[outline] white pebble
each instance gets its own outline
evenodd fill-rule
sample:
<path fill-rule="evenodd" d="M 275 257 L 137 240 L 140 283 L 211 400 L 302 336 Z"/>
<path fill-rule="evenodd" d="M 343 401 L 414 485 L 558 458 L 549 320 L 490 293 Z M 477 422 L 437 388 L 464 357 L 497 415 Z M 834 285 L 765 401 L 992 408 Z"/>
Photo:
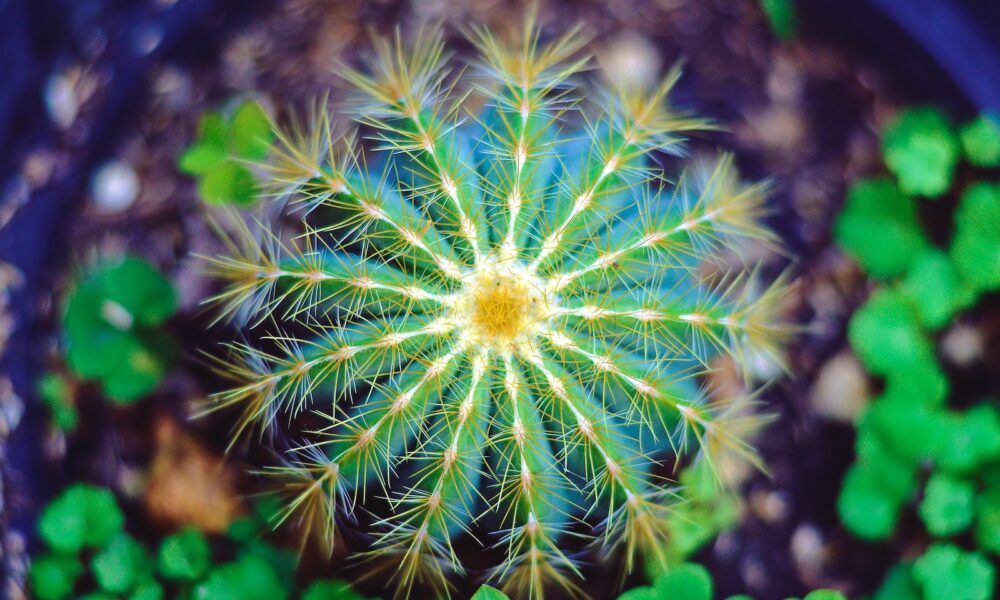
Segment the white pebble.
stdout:
<path fill-rule="evenodd" d="M 138 196 L 140 185 L 138 176 L 129 164 L 119 160 L 112 160 L 102 166 L 95 174 L 91 182 L 91 192 L 93 200 L 100 209 L 109 212 L 114 212 L 126 209 L 134 203 Z"/>

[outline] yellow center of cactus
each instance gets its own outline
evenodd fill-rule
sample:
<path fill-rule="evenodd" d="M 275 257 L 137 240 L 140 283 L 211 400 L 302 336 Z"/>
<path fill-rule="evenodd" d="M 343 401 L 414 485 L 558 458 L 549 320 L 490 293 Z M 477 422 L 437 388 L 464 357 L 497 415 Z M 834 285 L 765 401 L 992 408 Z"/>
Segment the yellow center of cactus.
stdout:
<path fill-rule="evenodd" d="M 543 283 L 524 266 L 517 263 L 487 259 L 470 274 L 456 307 L 457 317 L 464 324 L 465 334 L 472 343 L 485 347 L 500 350 L 513 350 L 528 342 L 550 312 L 551 300 L 545 292 Z"/>

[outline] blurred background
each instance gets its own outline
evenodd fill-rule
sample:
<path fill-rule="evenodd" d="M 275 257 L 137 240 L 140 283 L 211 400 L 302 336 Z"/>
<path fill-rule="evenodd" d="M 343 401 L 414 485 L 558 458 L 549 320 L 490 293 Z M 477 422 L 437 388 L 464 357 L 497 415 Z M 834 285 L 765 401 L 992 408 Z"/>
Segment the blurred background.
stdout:
<path fill-rule="evenodd" d="M 307 107 L 312 99 L 344 88 L 335 66 L 356 61 L 368 50 L 371 32 L 412 31 L 425 22 L 444 22 L 450 46 L 461 56 L 471 49 L 462 32 L 472 23 L 503 30 L 521 25 L 526 4 L 499 0 L 0 0 L 0 435 L 2 470 L 2 597 L 33 597 L 26 587 L 30 559 L 46 547 L 37 534 L 40 510 L 74 481 L 87 481 L 114 490 L 131 533 L 153 548 L 169 532 L 190 524 L 211 537 L 252 521 L 254 482 L 242 472 L 253 453 L 243 447 L 226 456 L 225 419 L 190 422 L 191 408 L 220 384 L 194 353 L 224 337 L 199 304 L 212 291 L 189 256 L 219 250 L 204 218 L 202 191 L 177 160 L 196 141 L 201 115 L 252 98 L 269 111 Z M 589 48 L 604 71 L 627 81 L 651 82 L 680 60 L 686 72 L 674 100 L 724 126 L 693 147 L 732 149 L 744 177 L 775 182 L 770 221 L 785 245 L 772 270 L 791 268 L 799 283 L 793 317 L 805 331 L 789 350 L 790 376 L 764 391 L 764 403 L 778 417 L 757 443 L 770 472 L 734 475 L 739 492 L 732 519 L 692 548 L 691 559 L 708 567 L 719 598 L 740 592 L 775 600 L 829 586 L 853 598 L 876 591 L 893 565 L 917 558 L 932 540 L 914 509 L 904 514 L 892 539 L 862 541 L 836 507 L 845 474 L 854 462 L 859 416 L 882 385 L 848 347 L 847 322 L 875 285 L 832 231 L 853 181 L 886 173 L 884 132 L 902 110 L 933 106 L 957 126 L 1000 111 L 1000 3 L 984 0 L 639 0 L 539 1 L 542 30 L 557 33 L 580 21 L 593 39 Z M 63 299 L 93 264 L 128 252 L 140 255 L 177 291 L 177 310 L 164 326 L 183 351 L 141 405 L 111 406 L 67 369 L 59 355 Z M 995 295 L 986 294 L 965 316 L 933 336 L 959 406 L 1000 393 L 1000 316 Z M 958 191 L 919 207 L 928 238 L 946 245 Z M 961 183 L 995 176 L 988 161 L 954 175 Z M 301 572 L 328 574 L 338 568 L 306 561 Z M 610 583 L 595 586 L 596 597 L 614 597 Z M 272 564 L 287 541 L 277 536 Z"/>

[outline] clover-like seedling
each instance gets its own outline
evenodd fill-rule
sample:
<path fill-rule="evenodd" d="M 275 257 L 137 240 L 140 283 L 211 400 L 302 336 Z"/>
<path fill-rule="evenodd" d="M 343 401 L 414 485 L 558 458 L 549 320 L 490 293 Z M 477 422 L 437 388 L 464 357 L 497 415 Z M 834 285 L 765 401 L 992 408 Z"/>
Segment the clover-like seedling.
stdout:
<path fill-rule="evenodd" d="M 209 567 L 211 558 L 209 545 L 204 535 L 198 529 L 188 528 L 165 538 L 159 548 L 157 562 L 159 572 L 166 580 L 187 581 L 195 581 L 200 579 L 205 573 Z"/>
<path fill-rule="evenodd" d="M 142 581 L 151 576 L 152 572 L 152 566 L 146 548 L 139 542 L 127 534 L 122 533 L 115 537 L 93 557 L 91 564 L 91 570 L 101 590 L 111 594 L 124 594 L 130 592 Z"/>
<path fill-rule="evenodd" d="M 195 600 L 286 600 L 289 596 L 289 590 L 281 580 L 275 568 L 262 558 L 251 554 L 246 554 L 232 562 L 213 568 L 206 580 L 195 587 L 192 596 Z"/>
<path fill-rule="evenodd" d="M 72 554 L 86 548 L 98 548 L 108 543 L 121 532 L 124 522 L 124 517 L 113 494 L 108 490 L 84 484 L 74 484 L 46 507 L 39 518 L 39 533 L 51 549 L 64 554 Z"/>
<path fill-rule="evenodd" d="M 775 36 L 781 41 L 786 42 L 794 38 L 796 34 L 798 26 L 798 20 L 795 6 L 792 0 L 760 0 L 760 5 L 766 16 L 771 29 Z"/>
<path fill-rule="evenodd" d="M 451 77 L 440 33 L 424 33 L 412 45 L 379 39 L 370 69 L 345 71 L 357 92 L 354 123 L 335 123 L 324 106 L 279 134 L 262 192 L 287 204 L 302 221 L 298 237 L 240 229 L 229 256 L 209 257 L 210 270 L 228 284 L 215 299 L 222 313 L 267 333 L 269 348 L 237 343 L 219 365 L 237 384 L 215 397 L 217 407 L 238 406 L 244 413 L 236 428 L 287 426 L 301 441 L 282 466 L 266 470 L 288 502 L 281 519 L 308 524 L 331 546 L 336 523 L 352 520 L 357 505 L 387 499 L 372 530 L 376 538 L 368 558 L 391 567 L 391 578 L 405 596 L 418 583 L 447 595 L 449 575 L 465 572 L 452 540 L 482 528 L 475 538 L 503 556 L 491 577 L 506 589 L 539 597 L 547 581 L 572 589 L 579 568 L 565 539 L 593 535 L 606 550 L 622 547 L 627 571 L 641 558 L 666 563 L 672 493 L 664 466 L 682 461 L 694 445 L 711 466 L 726 452 L 755 460 L 744 438 L 762 424 L 741 401 L 725 406 L 707 397 L 693 380 L 721 350 L 747 370 L 749 358 L 777 361 L 788 329 L 778 317 L 784 281 L 762 286 L 748 264 L 731 276 L 717 274 L 723 252 L 754 240 L 774 241 L 762 224 L 766 187 L 740 183 L 729 157 L 699 165 L 671 184 L 652 162 L 658 153 L 681 154 L 684 133 L 708 125 L 672 107 L 667 98 L 680 76 L 675 68 L 653 89 L 607 89 L 591 96 L 600 103 L 588 104 L 576 84 L 587 61 L 578 56 L 582 39 L 577 29 L 547 45 L 529 22 L 520 39 L 509 43 L 482 29 L 471 35 L 481 54 L 473 79 Z M 375 145 L 366 147 L 348 130 L 356 125 Z"/>
<path fill-rule="evenodd" d="M 936 536 L 946 536 L 955 534 L 967 528 L 972 522 L 974 516 L 975 488 L 970 482 L 942 473 L 930 477 L 925 489 L 925 494 L 918 511 L 929 532 Z"/>
<path fill-rule="evenodd" d="M 117 261 L 99 265 L 78 282 L 68 299 L 63 321 L 65 331 L 67 362 L 74 373 L 83 378 L 98 380 L 107 396 L 114 402 L 131 403 L 152 391 L 168 370 L 176 353 L 176 342 L 161 326 L 177 309 L 177 300 L 172 285 L 146 261 L 132 256 L 127 256 Z"/>
<path fill-rule="evenodd" d="M 365 600 L 365 597 L 355 591 L 347 582 L 340 580 L 317 580 L 312 583 L 301 596 L 301 600 Z M 489 598 L 479 598 L 474 595 L 472 600 L 493 600 Z"/>
<path fill-rule="evenodd" d="M 470 600 L 508 600 L 508 596 L 500 590 L 487 585 L 484 585 L 479 587 Z"/>
<path fill-rule="evenodd" d="M 887 179 L 870 179 L 856 182 L 850 188 L 845 205 L 834 226 L 834 235 L 839 245 L 854 257 L 868 273 L 876 277 L 888 277 L 903 274 L 914 259 L 928 244 L 918 221 L 915 205 L 911 198 L 899 190 L 895 183 Z"/>
<path fill-rule="evenodd" d="M 903 293 L 890 289 L 882 289 L 875 292 L 862 307 L 855 312 L 848 325 L 848 337 L 852 348 L 865 367 L 872 373 L 883 375 L 904 370 L 912 372 L 930 360 L 933 355 L 933 345 L 920 327 L 917 309 Z"/>
<path fill-rule="evenodd" d="M 34 596 L 40 600 L 62 600 L 71 596 L 78 580 L 84 574 L 84 567 L 78 554 L 85 550 L 95 550 L 107 547 L 122 531 L 124 518 L 113 494 L 107 490 L 86 484 L 76 484 L 69 487 L 43 510 L 38 522 L 39 535 L 48 547 L 49 553 L 33 558 L 29 580 Z"/>
<path fill-rule="evenodd" d="M 651 586 L 634 588 L 619 596 L 617 600 L 656 600 L 662 598 L 683 598 L 693 600 L 708 600 L 712 599 L 713 582 L 709 573 L 703 566 L 695 563 L 684 563 L 672 566 L 669 570 L 657 577 Z"/>
<path fill-rule="evenodd" d="M 975 539 L 978 547 L 996 556 L 1000 554 L 1000 482 L 996 481 L 994 473 L 994 480 L 988 484 L 988 488 L 977 500 L 977 509 L 974 529 Z"/>
<path fill-rule="evenodd" d="M 265 158 L 274 139 L 269 118 L 256 101 L 244 101 L 227 115 L 222 112 L 209 112 L 203 115 L 199 125 L 199 139 L 179 158 L 179 166 L 182 171 L 198 178 L 198 192 L 205 201 L 214 204 L 248 205 L 257 198 L 257 185 L 255 177 L 248 165 L 252 161 L 259 161 Z"/>
<path fill-rule="evenodd" d="M 979 552 L 964 552 L 956 545 L 939 543 L 931 545 L 925 553 L 913 565 L 913 577 L 920 587 L 925 600 L 987 600 L 993 597 L 995 574 L 994 566 Z"/>
<path fill-rule="evenodd" d="M 938 249 L 928 248 L 914 258 L 901 284 L 902 290 L 915 308 L 921 323 L 928 330 L 932 331 L 947 325 L 955 313 L 971 305 L 976 300 L 976 293 L 965 282 L 947 253 Z"/>
<path fill-rule="evenodd" d="M 978 183 L 968 188 L 963 195 L 955 216 L 955 231 L 950 250 L 951 257 L 964 280 L 977 291 L 986 292 L 1000 289 L 1000 184 Z"/>
<path fill-rule="evenodd" d="M 32 592 L 37 600 L 60 600 L 70 597 L 76 585 L 77 581 L 84 572 L 84 567 L 77 556 L 58 554 L 49 554 L 33 558 L 29 578 L 29 582 Z"/>
<path fill-rule="evenodd" d="M 917 108 L 903 111 L 883 132 L 882 147 L 885 162 L 891 172 L 897 177 L 900 187 L 905 193 L 919 196 L 936 197 L 942 195 L 950 188 L 960 153 L 960 144 L 951 122 L 943 112 L 935 108 Z"/>
<path fill-rule="evenodd" d="M 977 167 L 992 168 L 1000 166 L 1000 117 L 994 114 L 984 113 L 973 121 L 963 126 L 960 130 L 960 137 L 965 156 L 969 163 Z"/>

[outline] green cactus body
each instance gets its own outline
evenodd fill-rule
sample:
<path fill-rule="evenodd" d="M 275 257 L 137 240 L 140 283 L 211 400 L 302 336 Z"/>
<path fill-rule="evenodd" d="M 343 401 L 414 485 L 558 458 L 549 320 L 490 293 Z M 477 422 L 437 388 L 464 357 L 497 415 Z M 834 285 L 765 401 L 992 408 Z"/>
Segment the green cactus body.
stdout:
<path fill-rule="evenodd" d="M 268 164 L 265 191 L 302 219 L 302 229 L 292 240 L 246 228 L 231 240 L 231 256 L 209 258 L 212 272 L 229 283 L 216 299 L 222 312 L 268 333 L 269 352 L 238 344 L 220 364 L 239 383 L 215 397 L 217 407 L 239 405 L 244 412 L 236 431 L 321 417 L 326 426 L 292 431 L 304 440 L 282 466 L 266 469 L 289 502 L 280 519 L 299 522 L 333 544 L 335 524 L 375 497 L 389 498 L 368 557 L 393 556 L 393 576 L 404 596 L 417 584 L 448 594 L 448 577 L 465 572 L 451 541 L 467 534 L 507 555 L 490 576 L 508 590 L 540 597 L 549 582 L 572 588 L 580 572 L 561 544 L 567 535 L 592 535 L 607 549 L 622 547 L 627 570 L 640 558 L 664 561 L 665 515 L 673 496 L 664 475 L 689 448 L 700 460 L 715 461 L 717 452 L 750 452 L 742 437 L 758 420 L 709 399 L 696 383 L 714 353 L 777 357 L 786 329 L 774 319 L 783 283 L 761 289 L 752 273 L 712 277 L 700 266 L 720 263 L 721 252 L 747 239 L 772 239 L 760 224 L 765 186 L 739 184 L 726 157 L 668 184 L 651 162 L 653 152 L 680 153 L 684 133 L 708 124 L 670 109 L 666 98 L 680 75 L 675 69 L 655 90 L 606 90 L 593 111 L 571 84 L 585 67 L 578 30 L 545 45 L 529 22 L 521 40 L 508 44 L 484 30 L 472 34 L 482 59 L 467 76 L 450 75 L 440 34 L 425 32 L 410 46 L 397 39 L 376 41 L 377 57 L 367 70 L 346 72 L 358 92 L 354 123 L 373 142 L 362 145 L 320 106 L 308 121 L 282 129 Z"/>

